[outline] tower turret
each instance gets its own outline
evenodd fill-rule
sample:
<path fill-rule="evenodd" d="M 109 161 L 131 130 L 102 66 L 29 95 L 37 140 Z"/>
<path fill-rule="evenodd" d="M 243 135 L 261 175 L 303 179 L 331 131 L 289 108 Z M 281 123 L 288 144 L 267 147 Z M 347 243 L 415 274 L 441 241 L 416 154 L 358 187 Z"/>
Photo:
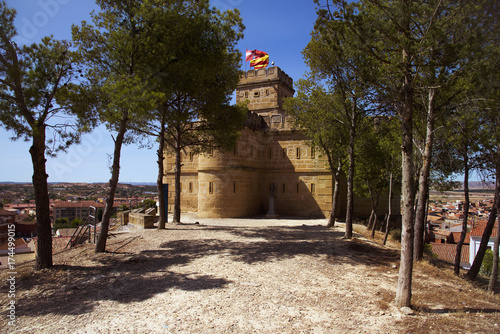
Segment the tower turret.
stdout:
<path fill-rule="evenodd" d="M 287 123 L 287 118 L 282 108 L 284 98 L 293 97 L 294 92 L 293 85 L 293 79 L 278 67 L 271 67 L 266 69 L 250 70 L 244 73 L 241 77 L 236 90 L 236 102 L 249 101 L 248 109 L 262 116 L 270 128 L 288 128 Z"/>

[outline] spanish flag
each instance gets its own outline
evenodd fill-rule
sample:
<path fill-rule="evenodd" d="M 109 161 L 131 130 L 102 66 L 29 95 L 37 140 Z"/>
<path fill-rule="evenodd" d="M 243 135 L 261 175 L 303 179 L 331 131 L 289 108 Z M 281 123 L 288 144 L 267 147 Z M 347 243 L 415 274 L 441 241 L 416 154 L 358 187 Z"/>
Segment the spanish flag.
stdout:
<path fill-rule="evenodd" d="M 269 62 L 269 55 L 265 52 L 257 50 L 246 50 L 246 61 L 250 61 L 250 66 L 255 68 L 256 69 L 264 68 L 268 66 Z"/>

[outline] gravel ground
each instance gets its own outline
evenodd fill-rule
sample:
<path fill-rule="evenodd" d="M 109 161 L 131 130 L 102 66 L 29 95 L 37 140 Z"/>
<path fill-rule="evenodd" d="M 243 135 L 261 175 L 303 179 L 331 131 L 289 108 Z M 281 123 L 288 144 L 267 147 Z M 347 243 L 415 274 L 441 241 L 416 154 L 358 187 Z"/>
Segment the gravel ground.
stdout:
<path fill-rule="evenodd" d="M 394 298 L 398 272 L 399 252 L 396 248 L 382 247 L 358 235 L 352 240 L 342 239 L 344 228 L 343 223 L 332 229 L 325 228 L 326 220 L 268 219 L 199 219 L 194 215 L 183 215 L 183 224 L 167 226 L 166 230 L 136 230 L 130 227 L 108 239 L 107 254 L 93 254 L 93 245 L 83 245 L 54 256 L 55 269 L 32 272 L 32 265 L 19 266 L 16 285 L 16 327 L 6 324 L 7 309 L 6 288 L 2 286 L 0 331 L 18 333 L 348 333 L 455 332 L 493 333 L 499 329 L 498 297 L 475 292 L 475 301 L 464 295 L 459 310 L 456 305 L 458 299 L 446 296 L 445 286 L 453 293 L 459 285 L 463 291 L 474 291 L 470 284 L 443 274 L 431 274 L 416 268 L 414 285 L 423 291 L 441 289 L 445 296 L 431 302 L 418 295 L 415 311 L 396 309 L 391 303 Z M 459 324 L 449 329 L 449 322 Z M 482 309 L 481 315 L 471 310 Z"/>

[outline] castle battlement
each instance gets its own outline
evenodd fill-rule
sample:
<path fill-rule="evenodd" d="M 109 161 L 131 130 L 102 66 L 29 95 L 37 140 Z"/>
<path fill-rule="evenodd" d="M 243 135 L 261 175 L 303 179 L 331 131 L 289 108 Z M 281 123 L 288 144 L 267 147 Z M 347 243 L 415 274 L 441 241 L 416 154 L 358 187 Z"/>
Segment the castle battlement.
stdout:
<path fill-rule="evenodd" d="M 262 83 L 268 83 L 271 81 L 278 81 L 288 88 L 293 90 L 293 79 L 289 76 L 282 70 L 278 67 L 272 67 L 268 68 L 264 68 L 255 70 L 253 69 L 243 73 L 240 78 L 239 86 L 252 85 Z"/>
<path fill-rule="evenodd" d="M 273 114 L 282 113 L 282 105 L 284 98 L 293 97 L 294 92 L 293 85 L 293 79 L 278 67 L 270 67 L 261 69 L 246 71 L 240 77 L 240 81 L 236 89 L 236 103 L 247 101 L 249 102 L 248 106 L 249 110 L 256 112 L 264 116 L 263 113 L 270 115 Z"/>
<path fill-rule="evenodd" d="M 278 67 L 271 67 L 266 69 L 251 70 L 242 74 L 236 89 L 236 102 L 246 102 L 249 109 L 245 123 L 238 140 L 233 149 L 229 151 L 214 150 L 199 154 L 194 151 L 183 152 L 180 189 L 175 188 L 176 161 L 174 155 L 166 147 L 167 157 L 164 161 L 165 172 L 164 183 L 168 184 L 169 212 L 173 211 L 175 192 L 181 193 L 181 209 L 185 212 L 197 212 L 199 217 L 252 217 L 270 212 L 270 189 L 274 188 L 274 212 L 281 215 L 303 217 L 329 217 L 332 208 L 333 180 L 325 156 L 315 149 L 301 131 L 295 131 L 294 124 L 283 109 L 283 102 L 294 95 L 292 79 Z M 339 193 L 344 195 L 340 197 L 336 210 L 337 217 L 343 215 L 346 209 L 346 181 L 343 175 Z M 369 200 L 356 198 L 355 216 L 368 216 L 370 212 Z M 392 212 L 399 212 L 399 201 L 394 198 Z M 386 208 L 388 203 L 379 203 Z"/>

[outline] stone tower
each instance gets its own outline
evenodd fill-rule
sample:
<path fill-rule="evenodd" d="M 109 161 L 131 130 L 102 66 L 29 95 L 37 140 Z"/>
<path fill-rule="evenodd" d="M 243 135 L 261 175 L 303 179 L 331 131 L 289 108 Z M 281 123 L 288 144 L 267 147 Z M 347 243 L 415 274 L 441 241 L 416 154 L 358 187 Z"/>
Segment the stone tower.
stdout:
<path fill-rule="evenodd" d="M 197 212 L 200 217 L 249 217 L 266 214 L 269 209 L 270 188 L 274 191 L 276 213 L 282 216 L 315 217 L 326 217 L 330 214 L 332 197 L 332 175 L 325 158 L 311 147 L 309 141 L 301 132 L 294 128 L 292 120 L 287 116 L 282 108 L 284 99 L 294 95 L 293 80 L 278 67 L 271 67 L 266 69 L 252 70 L 243 73 L 236 90 L 236 102 L 248 101 L 249 114 L 239 139 L 233 150 L 226 152 L 214 151 L 207 154 L 196 155 L 189 151 L 182 154 L 181 193 L 181 210 L 185 212 Z M 173 211 L 175 158 L 172 153 L 167 150 L 165 165 L 166 176 L 164 182 L 169 184 L 169 212 Z M 340 197 L 337 214 L 342 215 L 346 207 L 345 178 L 341 183 Z M 369 205 L 359 202 L 357 215 L 369 214 Z M 399 207 L 394 207 L 396 213 Z"/>
<path fill-rule="evenodd" d="M 272 67 L 267 69 L 251 70 L 243 74 L 237 87 L 236 92 L 236 102 L 249 101 L 248 109 L 262 117 L 269 127 L 275 129 L 284 129 L 291 126 L 282 108 L 284 98 L 293 97 L 294 92 L 293 85 L 293 80 L 283 71 L 278 67 Z"/>

